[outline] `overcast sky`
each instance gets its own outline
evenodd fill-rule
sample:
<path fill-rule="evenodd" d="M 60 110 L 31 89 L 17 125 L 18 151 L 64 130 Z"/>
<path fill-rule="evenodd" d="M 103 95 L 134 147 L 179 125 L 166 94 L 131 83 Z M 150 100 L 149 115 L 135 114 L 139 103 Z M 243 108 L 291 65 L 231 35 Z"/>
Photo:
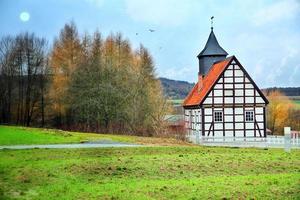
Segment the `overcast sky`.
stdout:
<path fill-rule="evenodd" d="M 215 16 L 214 25 L 214 32 L 221 46 L 231 55 L 235 55 L 260 87 L 279 86 L 300 86 L 300 0 L 285 0 L 281 1 L 267 0 L 242 0 L 238 1 L 220 0 L 211 1 L 188 0 L 63 0 L 0 0 L 0 36 L 8 34 L 16 34 L 23 31 L 35 32 L 39 36 L 45 37 L 51 42 L 66 22 L 73 20 L 77 25 L 80 33 L 87 31 L 91 33 L 98 28 L 105 36 L 112 32 L 122 32 L 136 48 L 141 42 L 150 50 L 155 62 L 157 74 L 162 77 L 193 82 L 197 80 L 198 65 L 197 54 L 203 49 L 210 31 L 210 16 Z M 147 29 L 154 29 L 156 32 L 151 32 Z"/>

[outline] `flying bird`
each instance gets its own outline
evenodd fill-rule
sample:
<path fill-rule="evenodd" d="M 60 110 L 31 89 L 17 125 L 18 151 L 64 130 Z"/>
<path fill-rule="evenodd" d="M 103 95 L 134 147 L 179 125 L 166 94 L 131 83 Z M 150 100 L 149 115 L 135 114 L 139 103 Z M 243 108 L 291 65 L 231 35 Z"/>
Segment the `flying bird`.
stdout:
<path fill-rule="evenodd" d="M 155 30 L 153 29 L 149 29 L 150 32 L 155 32 Z"/>

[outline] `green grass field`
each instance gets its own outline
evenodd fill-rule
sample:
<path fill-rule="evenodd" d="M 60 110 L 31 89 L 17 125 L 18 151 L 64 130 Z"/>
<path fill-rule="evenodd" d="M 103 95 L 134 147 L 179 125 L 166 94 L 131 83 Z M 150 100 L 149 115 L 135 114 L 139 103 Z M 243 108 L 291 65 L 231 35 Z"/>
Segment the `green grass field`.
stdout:
<path fill-rule="evenodd" d="M 168 100 L 171 104 L 176 105 L 181 105 L 183 103 L 184 99 L 171 99 L 173 100 Z"/>
<path fill-rule="evenodd" d="M 235 199 L 300 199 L 300 151 L 294 151 L 289 155 L 280 150 L 237 149 L 227 148 L 181 147 L 142 147 L 138 148 L 73 149 L 65 150 L 36 149 L 30 150 L 0 150 L 0 196 L 4 199 L 124 199 Z"/>
<path fill-rule="evenodd" d="M 166 138 L 142 137 L 132 136 L 126 135 L 104 134 L 72 132 L 53 129 L 30 128 L 26 127 L 8 126 L 0 126 L 0 145 L 19 145 L 28 144 L 26 145 L 35 144 L 58 144 L 77 143 L 89 141 L 109 140 L 111 141 L 122 142 L 143 144 L 152 145 L 161 145 L 165 146 L 180 145 L 187 145 L 186 143 L 174 139 Z"/>
<path fill-rule="evenodd" d="M 184 146 L 189 144 L 175 143 L 172 139 L 169 144 L 178 145 L 170 147 L 156 146 L 148 147 L 77 149 L 43 149 L 21 150 L 0 150 L 0 199 L 300 199 L 300 150 L 294 150 L 290 153 L 286 153 L 281 149 L 221 148 L 214 147 Z M 49 133 L 41 129 L 31 129 L 5 126 L 0 128 L 0 142 L 8 133 L 2 134 L 4 130 L 15 136 L 9 136 L 18 140 L 26 134 L 31 135 L 26 138 L 27 144 L 36 141 L 44 143 Z M 110 137 L 115 136 L 116 140 L 120 139 L 125 140 L 129 138 L 133 141 L 146 141 L 150 144 L 164 144 L 170 140 L 157 138 L 157 139 L 110 135 L 99 135 L 99 137 Z M 61 130 L 57 136 L 56 131 L 52 130 L 50 136 L 60 137 Z M 71 133 L 76 137 L 86 133 Z M 37 140 L 28 138 L 40 137 L 44 139 Z M 64 141 L 56 138 L 52 142 Z M 92 135 L 81 136 L 85 139 Z"/>
<path fill-rule="evenodd" d="M 71 132 L 52 129 L 26 128 L 24 127 L 6 126 L 0 126 L 0 145 L 6 145 L 29 144 L 48 144 L 71 143 L 79 143 L 85 141 L 106 140 L 110 140 L 124 142 L 134 142 L 137 137 L 131 136 L 122 136 L 107 134 L 82 133 L 76 132 Z"/>

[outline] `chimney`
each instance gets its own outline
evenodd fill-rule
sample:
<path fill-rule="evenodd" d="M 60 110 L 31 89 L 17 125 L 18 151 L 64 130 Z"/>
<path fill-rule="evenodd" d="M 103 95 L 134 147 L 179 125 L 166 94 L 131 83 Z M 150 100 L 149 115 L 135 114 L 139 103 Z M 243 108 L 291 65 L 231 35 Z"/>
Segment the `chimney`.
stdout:
<path fill-rule="evenodd" d="M 203 86 L 203 82 L 204 76 L 203 74 L 198 74 L 198 92 L 200 92 L 200 90 L 201 90 Z"/>

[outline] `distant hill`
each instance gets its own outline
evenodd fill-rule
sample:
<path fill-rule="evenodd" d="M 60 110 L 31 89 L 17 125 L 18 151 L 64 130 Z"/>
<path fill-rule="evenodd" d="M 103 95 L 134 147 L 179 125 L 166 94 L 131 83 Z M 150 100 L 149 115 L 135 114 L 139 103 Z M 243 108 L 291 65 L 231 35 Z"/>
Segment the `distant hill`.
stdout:
<path fill-rule="evenodd" d="M 159 78 L 163 87 L 164 93 L 166 97 L 173 99 L 184 99 L 188 94 L 194 85 L 194 83 L 190 83 L 186 81 L 182 81 L 169 79 L 165 78 Z M 273 88 L 268 88 L 262 89 L 262 91 L 268 94 L 270 91 L 274 90 L 278 90 L 288 96 L 300 96 L 300 87 L 271 87 Z"/>
<path fill-rule="evenodd" d="M 175 99 L 184 99 L 188 94 L 194 85 L 194 83 L 190 83 L 185 81 L 173 80 L 165 78 L 159 78 L 163 87 L 164 93 L 168 98 Z"/>
<path fill-rule="evenodd" d="M 283 93 L 287 96 L 300 96 L 300 87 L 274 87 L 270 88 L 266 88 L 261 90 L 267 94 L 272 91 L 277 90 L 278 90 Z"/>

